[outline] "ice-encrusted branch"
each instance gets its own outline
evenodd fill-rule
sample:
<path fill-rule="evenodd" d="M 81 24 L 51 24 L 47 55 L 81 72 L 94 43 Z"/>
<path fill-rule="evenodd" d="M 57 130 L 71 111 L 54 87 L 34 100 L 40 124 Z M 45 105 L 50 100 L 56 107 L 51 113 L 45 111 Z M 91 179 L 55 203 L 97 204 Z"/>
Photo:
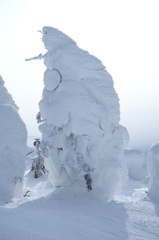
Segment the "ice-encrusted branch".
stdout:
<path fill-rule="evenodd" d="M 60 81 L 56 88 L 55 87 L 54 91 L 58 88 L 62 81 L 62 75 L 58 69 L 54 68 L 52 69 L 58 73 L 60 77 Z"/>
<path fill-rule="evenodd" d="M 37 59 L 41 60 L 44 56 L 45 55 L 40 54 L 39 55 L 32 58 L 25 59 L 25 61 L 37 60 Z"/>

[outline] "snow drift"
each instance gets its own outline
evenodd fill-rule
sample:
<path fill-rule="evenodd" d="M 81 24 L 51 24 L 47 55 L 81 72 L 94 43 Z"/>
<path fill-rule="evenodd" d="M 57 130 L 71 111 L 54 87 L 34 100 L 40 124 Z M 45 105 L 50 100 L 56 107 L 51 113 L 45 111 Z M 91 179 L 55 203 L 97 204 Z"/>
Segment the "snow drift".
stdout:
<path fill-rule="evenodd" d="M 155 143 L 157 144 L 153 144 L 150 148 L 147 156 L 147 160 L 148 168 L 150 176 L 149 187 L 149 191 L 148 193 L 149 197 L 153 199 L 154 200 L 159 200 L 159 190 L 158 192 L 159 186 L 159 143 Z"/>
<path fill-rule="evenodd" d="M 145 155 L 141 150 L 135 149 L 125 149 L 123 159 L 124 157 L 124 162 L 126 162 L 128 170 L 129 176 L 131 178 L 135 180 L 139 181 L 146 177 L 147 175 L 147 168 Z"/>
<path fill-rule="evenodd" d="M 4 80 L 0 76 L 0 167 L 0 194 L 1 192 L 0 199 L 2 201 L 9 201 L 12 197 L 17 196 L 21 194 L 22 186 L 22 182 L 23 176 L 25 169 L 25 157 L 26 149 L 27 133 L 25 125 L 20 117 L 18 113 L 18 108 L 15 103 L 11 96 L 8 92 L 4 85 Z"/>
<path fill-rule="evenodd" d="M 38 122 L 43 121 L 39 127 L 42 134 L 42 148 L 49 151 L 48 164 L 50 178 L 54 186 L 66 186 L 75 181 L 86 182 L 88 188 L 88 181 L 91 181 L 93 192 L 107 200 L 111 200 L 115 194 L 121 190 L 122 184 L 122 179 L 125 178 L 121 158 L 122 160 L 123 149 L 128 142 L 128 134 L 126 129 L 119 124 L 120 118 L 119 99 L 115 91 L 112 78 L 105 68 L 100 60 L 81 49 L 77 45 L 71 38 L 57 29 L 50 27 L 43 27 L 43 40 L 45 47 L 48 51 L 43 57 L 46 68 L 44 75 L 44 88 L 42 98 L 39 104 L 40 110 L 40 114 L 38 114 Z M 43 56 L 40 54 L 39 60 Z"/>

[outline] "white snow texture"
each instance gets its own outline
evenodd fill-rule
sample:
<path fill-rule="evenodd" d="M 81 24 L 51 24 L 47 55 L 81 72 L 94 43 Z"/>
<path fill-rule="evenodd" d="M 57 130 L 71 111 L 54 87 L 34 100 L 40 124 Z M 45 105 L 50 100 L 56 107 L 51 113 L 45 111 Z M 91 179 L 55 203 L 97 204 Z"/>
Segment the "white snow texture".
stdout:
<path fill-rule="evenodd" d="M 148 194 L 150 198 L 151 198 L 155 201 L 159 201 L 159 190 L 158 192 L 159 186 L 159 143 L 155 143 L 157 144 L 153 144 L 150 148 L 147 157 L 148 168 L 150 176 L 149 186 L 149 190 Z"/>
<path fill-rule="evenodd" d="M 27 133 L 25 125 L 20 117 L 18 113 L 18 108 L 15 103 L 11 96 L 8 92 L 4 85 L 4 81 L 0 75 L 0 194 L 0 201 L 9 201 L 12 197 L 17 197 L 21 194 L 22 188 L 22 182 L 25 169 L 25 159 L 26 149 Z"/>
<path fill-rule="evenodd" d="M 147 167 L 145 154 L 141 150 L 135 149 L 125 149 L 123 158 L 124 162 L 126 162 L 128 170 L 129 176 L 131 178 L 135 180 L 140 181 L 146 177 L 147 175 Z"/>
<path fill-rule="evenodd" d="M 44 87 L 42 99 L 39 104 L 42 119 L 46 120 L 38 127 L 42 134 L 43 143 L 45 143 L 50 152 L 48 159 L 49 171 L 50 178 L 54 186 L 65 186 L 69 185 L 74 181 L 79 181 L 84 182 L 84 175 L 89 174 L 92 179 L 92 192 L 105 200 L 109 201 L 121 190 L 125 177 L 126 171 L 123 171 L 122 160 L 123 149 L 128 144 L 128 134 L 126 128 L 119 124 L 120 118 L 119 99 L 115 91 L 112 78 L 105 68 L 100 60 L 81 49 L 77 45 L 72 39 L 57 29 L 50 27 L 43 27 L 43 40 L 45 47 L 48 51 L 43 57 L 44 63 L 47 68 L 44 74 Z"/>

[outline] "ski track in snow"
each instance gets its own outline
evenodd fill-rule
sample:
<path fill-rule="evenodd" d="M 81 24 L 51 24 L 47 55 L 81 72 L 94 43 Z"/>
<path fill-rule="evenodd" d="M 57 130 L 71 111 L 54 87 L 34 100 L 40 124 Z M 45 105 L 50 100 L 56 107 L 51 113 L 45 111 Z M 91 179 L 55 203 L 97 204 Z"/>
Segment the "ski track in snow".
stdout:
<path fill-rule="evenodd" d="M 0 211 L 0 240 L 38 240 L 64 240 L 77 239 L 106 240 L 104 239 L 113 240 L 146 240 L 150 239 L 155 240 L 159 239 L 159 205 L 152 203 L 148 198 L 145 192 L 148 189 L 144 186 L 141 187 L 141 182 L 130 182 L 127 188 L 122 194 L 117 196 L 114 201 L 107 203 L 95 199 L 91 192 L 87 192 L 84 187 L 75 185 L 67 188 L 59 188 L 53 189 L 48 185 L 46 185 L 46 175 L 38 179 L 34 179 L 28 172 L 28 169 L 26 172 L 24 186 L 24 193 L 29 189 L 28 196 L 24 197 L 21 199 L 13 199 L 12 203 L 1 204 Z"/>

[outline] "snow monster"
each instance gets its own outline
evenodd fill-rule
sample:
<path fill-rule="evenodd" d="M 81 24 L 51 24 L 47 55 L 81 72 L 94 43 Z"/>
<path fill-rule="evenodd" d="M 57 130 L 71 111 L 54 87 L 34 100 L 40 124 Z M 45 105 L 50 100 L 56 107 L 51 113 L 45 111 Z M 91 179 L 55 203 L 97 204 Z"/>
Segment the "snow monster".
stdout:
<path fill-rule="evenodd" d="M 40 54 L 37 58 L 44 58 L 44 63 L 47 69 L 44 74 L 44 88 L 41 101 L 39 103 L 40 112 L 37 117 L 40 124 L 39 129 L 42 134 L 42 141 L 41 148 L 47 150 L 47 163 L 50 180 L 54 186 L 59 186 L 66 187 L 80 182 L 85 188 L 106 201 L 110 201 L 121 190 L 127 171 L 125 171 L 122 161 L 123 150 L 128 142 L 128 134 L 126 128 L 119 124 L 120 118 L 120 113 L 119 100 L 114 88 L 112 77 L 106 70 L 101 61 L 78 47 L 75 41 L 59 30 L 51 27 L 43 27 L 42 32 L 43 35 L 42 40 L 47 51 L 44 55 Z"/>
<path fill-rule="evenodd" d="M 5 87 L 5 83 L 0 75 L 0 202 L 4 203 L 10 201 L 13 197 L 18 197 L 18 198 L 22 196 L 23 178 L 25 170 L 25 163 L 27 144 L 27 132 L 25 124 L 21 118 L 18 112 L 18 108 L 11 95 Z"/>

